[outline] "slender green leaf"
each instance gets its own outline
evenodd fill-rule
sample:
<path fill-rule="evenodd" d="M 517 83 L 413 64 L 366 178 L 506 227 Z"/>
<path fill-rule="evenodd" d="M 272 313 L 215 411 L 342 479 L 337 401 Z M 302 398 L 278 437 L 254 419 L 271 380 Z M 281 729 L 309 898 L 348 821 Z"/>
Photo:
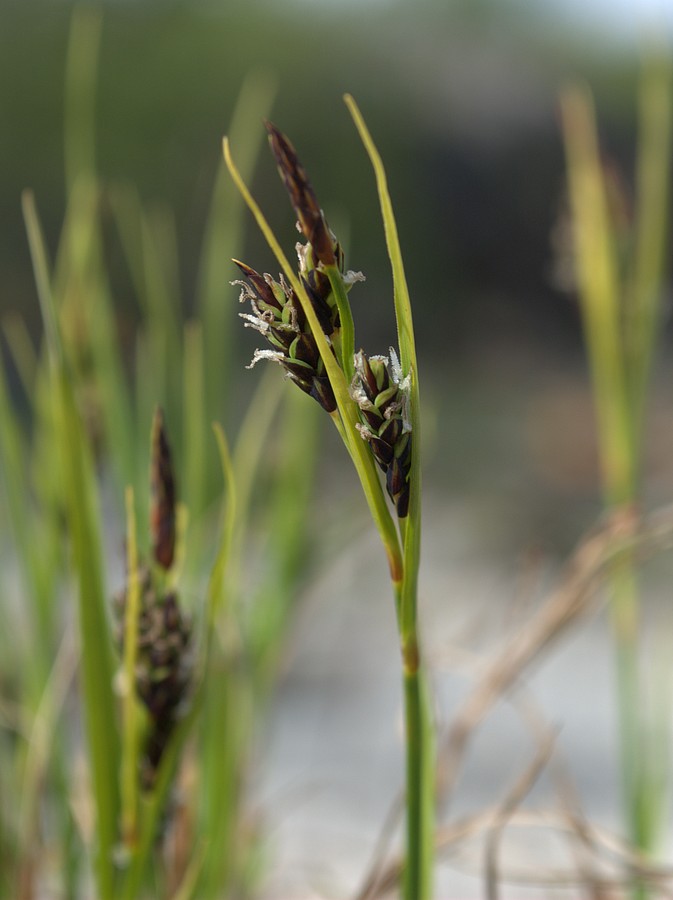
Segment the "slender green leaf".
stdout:
<path fill-rule="evenodd" d="M 581 304 L 596 399 L 605 496 L 609 505 L 619 505 L 632 499 L 635 475 L 626 391 L 621 324 L 621 298 L 614 244 L 601 165 L 592 103 L 587 90 L 577 86 L 566 89 L 561 98 L 562 119 L 568 164 L 568 174 Z"/>
<path fill-rule="evenodd" d="M 421 900 L 432 896 L 435 813 L 434 786 L 434 732 L 429 694 L 419 646 L 417 615 L 418 576 L 420 564 L 421 520 L 421 464 L 420 399 L 418 377 L 418 367 L 411 305 L 397 229 L 383 162 L 356 103 L 350 95 L 346 95 L 345 101 L 374 169 L 393 280 L 393 291 L 402 369 L 404 375 L 410 377 L 410 413 L 412 448 L 410 475 L 410 499 L 408 516 L 400 522 L 403 540 L 404 565 L 402 584 L 395 586 L 404 666 L 404 689 L 407 751 L 407 856 L 405 864 L 404 887 L 406 900 Z"/>
<path fill-rule="evenodd" d="M 54 301 L 51 291 L 45 247 L 32 195 L 25 194 L 22 202 L 51 363 L 53 397 L 62 476 L 63 497 L 66 507 L 79 595 L 78 611 L 81 651 L 81 685 L 96 814 L 96 866 L 98 893 L 102 900 L 108 900 L 114 893 L 113 851 L 116 844 L 119 807 L 118 777 L 119 755 L 119 738 L 115 722 L 115 705 L 112 686 L 114 672 L 109 624 L 107 619 L 99 527 L 100 516 L 97 507 L 91 456 L 84 435 L 63 350 Z"/>
<path fill-rule="evenodd" d="M 124 632 L 121 770 L 122 838 L 127 847 L 133 847 L 137 837 L 137 824 L 139 801 L 140 712 L 135 689 L 135 677 L 138 648 L 138 628 L 140 612 L 140 588 L 134 493 L 132 487 L 128 487 L 125 496 L 127 539 L 127 590 L 124 608 Z"/>
<path fill-rule="evenodd" d="M 638 443 L 642 432 L 645 400 L 652 362 L 657 329 L 660 324 L 662 287 L 667 264 L 667 245 L 670 196 L 671 140 L 673 129 L 673 66 L 669 53 L 646 59 L 640 94 L 640 120 L 636 177 L 636 197 L 634 261 L 627 308 L 627 357 L 634 425 L 634 443 Z"/>

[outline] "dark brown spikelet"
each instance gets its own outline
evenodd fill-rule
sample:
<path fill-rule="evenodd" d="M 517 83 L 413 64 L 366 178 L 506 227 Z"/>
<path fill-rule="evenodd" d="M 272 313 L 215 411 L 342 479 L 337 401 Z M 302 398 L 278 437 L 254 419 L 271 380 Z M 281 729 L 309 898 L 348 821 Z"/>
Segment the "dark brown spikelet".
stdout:
<path fill-rule="evenodd" d="M 376 356 L 368 357 L 361 349 L 355 356 L 355 377 L 351 393 L 359 406 L 362 423 L 359 427 L 360 434 L 369 444 L 375 459 L 385 474 L 387 491 L 395 506 L 398 517 L 403 519 L 409 513 L 411 454 L 412 450 L 411 429 L 407 414 L 408 386 L 402 376 L 395 352 L 391 350 L 391 362 L 386 357 Z"/>
<path fill-rule="evenodd" d="M 157 407 L 152 424 L 150 475 L 151 498 L 150 521 L 153 555 L 156 562 L 166 570 L 172 566 L 175 554 L 176 491 L 175 480 L 170 447 L 165 426 L 163 411 Z"/>
<path fill-rule="evenodd" d="M 337 266 L 337 258 L 333 239 L 306 173 L 298 158 L 294 147 L 287 137 L 271 122 L 265 120 L 265 125 L 269 134 L 270 145 L 278 166 L 281 177 L 288 193 L 304 236 L 311 245 L 317 259 L 325 266 Z"/>
<path fill-rule="evenodd" d="M 233 260 L 248 280 L 233 282 L 242 286 L 241 302 L 249 301 L 252 312 L 241 314 L 247 325 L 261 333 L 273 349 L 256 351 L 251 365 L 262 359 L 268 359 L 281 365 L 291 380 L 303 391 L 311 396 L 328 412 L 333 412 L 337 405 L 324 365 L 300 302 L 291 287 L 282 278 L 279 283 L 269 275 L 261 275 L 246 264 Z M 320 309 L 325 323 L 324 328 L 333 327 L 328 308 L 320 297 L 309 294 L 316 310 Z"/>
<path fill-rule="evenodd" d="M 139 571 L 140 587 L 140 603 L 138 625 L 138 642 L 135 672 L 135 690 L 147 711 L 149 722 L 141 765 L 141 782 L 146 791 L 153 787 L 160 762 L 179 718 L 180 709 L 187 695 L 191 681 L 191 624 L 187 616 L 181 611 L 176 593 L 172 591 L 164 592 L 155 586 L 150 569 L 145 567 Z M 125 622 L 128 592 L 126 588 L 115 599 L 115 610 L 117 621 L 117 644 L 121 655 L 124 650 Z"/>

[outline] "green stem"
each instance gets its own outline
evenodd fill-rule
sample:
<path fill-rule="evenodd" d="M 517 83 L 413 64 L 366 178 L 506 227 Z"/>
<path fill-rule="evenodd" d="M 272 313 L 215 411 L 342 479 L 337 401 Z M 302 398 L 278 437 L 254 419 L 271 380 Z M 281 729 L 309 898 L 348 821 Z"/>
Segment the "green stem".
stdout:
<path fill-rule="evenodd" d="M 639 135 L 636 172 L 635 244 L 633 254 L 628 312 L 626 353 L 629 366 L 629 384 L 634 443 L 638 448 L 642 437 L 648 388 L 661 313 L 661 293 L 667 267 L 667 242 L 669 213 L 671 138 L 673 131 L 673 106 L 671 100 L 673 85 L 673 63 L 669 53 L 652 50 L 646 63 L 640 89 L 639 118 Z"/>
<path fill-rule="evenodd" d="M 636 847 L 647 852 L 653 852 L 657 837 L 657 825 L 661 810 L 661 797 L 652 790 L 650 766 L 650 734 L 646 731 L 641 708 L 642 698 L 639 667 L 639 638 L 640 624 L 638 588 L 631 554 L 627 552 L 625 558 L 618 560 L 613 575 L 612 601 L 613 623 L 616 649 L 624 803 L 628 815 L 631 840 Z"/>
<path fill-rule="evenodd" d="M 404 604 L 405 582 L 415 579 L 415 573 L 409 573 L 412 577 L 394 585 L 399 619 L 402 658 L 406 754 L 406 853 L 403 888 L 405 900 L 428 900 L 432 895 L 435 803 L 434 794 L 434 733 L 427 681 L 419 647 L 415 616 L 404 619 L 408 614 Z"/>
<path fill-rule="evenodd" d="M 121 804 L 122 838 L 128 849 L 133 850 L 137 837 L 137 820 L 139 804 L 138 776 L 139 724 L 137 701 L 135 693 L 135 675 L 138 645 L 138 626 L 140 607 L 140 592 L 135 512 L 133 487 L 126 488 L 125 501 L 126 508 L 128 583 L 124 624 L 124 690 L 122 710 L 121 787 Z"/>

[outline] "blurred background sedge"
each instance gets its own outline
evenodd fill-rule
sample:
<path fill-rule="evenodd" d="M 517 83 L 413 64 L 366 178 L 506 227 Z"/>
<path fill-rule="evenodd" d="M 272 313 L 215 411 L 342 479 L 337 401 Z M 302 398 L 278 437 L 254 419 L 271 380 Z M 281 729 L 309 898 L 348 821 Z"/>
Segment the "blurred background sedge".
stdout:
<path fill-rule="evenodd" d="M 21 202 L 24 188 L 33 192 L 54 274 L 55 293 L 87 439 L 94 452 L 103 531 L 105 594 L 110 597 L 124 583 L 124 486 L 135 485 L 142 556 L 151 410 L 164 407 L 182 496 L 189 511 L 181 593 L 196 622 L 201 621 L 221 518 L 222 472 L 210 423 L 220 421 L 233 449 L 244 521 L 235 534 L 227 584 L 236 626 L 219 629 L 224 647 L 239 646 L 238 668 L 223 654 L 221 679 L 235 679 L 254 658 L 254 687 L 234 696 L 242 737 L 226 717 L 199 739 L 209 752 L 187 749 L 177 788 L 176 858 L 204 834 L 203 863 L 194 863 L 195 896 L 303 898 L 355 896 L 377 854 L 377 839 L 404 781 L 398 647 L 385 561 L 343 447 L 317 407 L 265 363 L 246 371 L 259 337 L 240 323 L 234 255 L 265 273 L 278 269 L 221 166 L 224 133 L 289 256 L 297 239 L 292 213 L 266 146 L 265 116 L 291 137 L 351 268 L 367 276 L 351 293 L 357 345 L 379 354 L 396 344 L 390 272 L 373 173 L 341 97 L 355 96 L 386 165 L 414 309 L 423 403 L 424 522 L 421 620 L 443 734 L 487 665 L 515 646 L 562 577 L 562 564 L 606 510 L 587 344 L 559 95 L 572 83 L 590 92 L 596 114 L 603 178 L 620 277 L 629 278 L 629 255 L 638 243 L 643 80 L 671 48 L 673 4 L 567 0 L 118 0 L 81 6 L 58 0 L 5 0 L 0 6 L 0 318 L 4 379 L 1 532 L 0 779 L 0 869 L 6 863 L 5 897 L 14 896 L 18 877 L 29 897 L 62 896 L 50 861 L 71 858 L 71 881 L 85 897 L 90 873 L 75 861 L 91 830 L 76 688 L 76 650 L 62 643 L 76 617 L 60 529 L 63 513 L 39 375 L 43 328 Z M 562 626 L 480 724 L 469 723 L 470 743 L 446 813 L 438 857 L 436 897 L 483 897 L 490 873 L 503 897 L 565 896 L 583 880 L 621 883 L 635 860 L 618 840 L 638 840 L 624 812 L 615 652 L 609 613 L 600 595 Z M 665 552 L 649 560 L 640 577 L 645 626 L 637 663 L 660 773 L 670 765 L 671 560 Z M 661 300 L 642 445 L 641 508 L 649 511 L 673 499 L 673 406 L 667 268 L 670 240 L 663 236 L 656 291 Z M 59 775 L 43 760 L 39 779 L 26 776 L 26 737 L 37 718 L 59 653 L 65 654 L 62 713 L 72 725 Z M 190 805 L 190 786 L 218 763 L 218 740 L 240 748 L 222 795 L 237 797 L 233 830 L 212 838 L 206 806 Z M 238 844 L 248 847 L 233 881 L 208 858 L 207 837 Z M 479 817 L 511 800 L 504 837 Z M 70 851 L 53 817 L 74 809 Z M 659 817 L 670 820 L 665 777 L 660 787 Z M 25 851 L 29 837 L 45 850 L 39 863 Z M 165 897 L 191 879 L 186 863 Z M 578 836 L 584 815 L 596 830 L 583 842 Z M 29 788 L 33 812 L 14 817 Z M 662 175 L 658 191 L 665 220 L 668 183 Z"/>

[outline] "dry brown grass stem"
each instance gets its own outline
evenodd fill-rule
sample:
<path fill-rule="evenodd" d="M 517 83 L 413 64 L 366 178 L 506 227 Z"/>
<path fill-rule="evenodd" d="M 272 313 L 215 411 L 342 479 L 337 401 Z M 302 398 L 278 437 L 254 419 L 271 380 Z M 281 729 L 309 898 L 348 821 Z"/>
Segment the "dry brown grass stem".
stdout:
<path fill-rule="evenodd" d="M 597 592 L 611 563 L 627 549 L 639 557 L 651 553 L 665 543 L 669 543 L 673 535 L 673 509 L 666 508 L 645 519 L 639 518 L 633 509 L 619 510 L 601 523 L 581 541 L 565 567 L 559 584 L 531 616 L 527 624 L 518 630 L 497 653 L 484 674 L 455 716 L 452 724 L 440 745 L 437 784 L 440 809 L 445 812 L 459 773 L 468 743 L 476 728 L 497 701 L 515 685 L 523 673 L 540 654 L 592 608 L 598 605 Z"/>
<path fill-rule="evenodd" d="M 591 861 L 593 868 L 591 875 L 580 869 L 534 868 L 523 870 L 500 866 L 498 876 L 501 883 L 574 890 L 589 887 L 594 895 L 598 889 L 604 897 L 606 891 L 627 891 L 637 883 L 647 883 L 658 897 L 673 897 L 673 867 L 656 865 L 646 860 L 632 847 L 608 831 L 586 823 L 581 827 L 587 830 L 585 837 L 593 850 Z M 437 854 L 445 858 L 456 852 L 461 845 L 478 839 L 492 832 L 502 814 L 502 806 L 463 817 L 438 829 L 436 835 Z M 557 813 L 547 810 L 517 810 L 509 818 L 507 824 L 510 828 L 534 828 L 554 831 L 577 839 L 578 822 L 571 822 L 565 813 Z M 372 900 L 379 900 L 395 891 L 402 873 L 403 860 L 398 857 L 381 872 L 374 890 L 367 895 Z M 605 866 L 611 864 L 613 871 L 606 871 Z M 541 753 L 534 762 L 542 759 Z M 530 778 L 530 768 L 526 774 Z"/>
<path fill-rule="evenodd" d="M 498 887 L 499 881 L 498 858 L 501 840 L 508 823 L 514 815 L 516 811 L 536 782 L 549 761 L 554 748 L 556 737 L 555 733 L 549 733 L 538 749 L 530 764 L 517 780 L 507 795 L 497 811 L 492 825 L 487 835 L 484 851 L 485 869 L 485 889 L 487 900 L 498 900 L 499 894 Z"/>
<path fill-rule="evenodd" d="M 583 884 L 592 900 L 609 900 L 614 896 L 611 889 L 601 883 L 597 862 L 600 852 L 590 824 L 582 809 L 581 801 L 571 777 L 556 755 L 550 767 L 550 773 L 555 784 L 561 805 L 561 810 L 568 824 L 568 834 L 570 849 L 574 856 L 576 868 Z"/>

